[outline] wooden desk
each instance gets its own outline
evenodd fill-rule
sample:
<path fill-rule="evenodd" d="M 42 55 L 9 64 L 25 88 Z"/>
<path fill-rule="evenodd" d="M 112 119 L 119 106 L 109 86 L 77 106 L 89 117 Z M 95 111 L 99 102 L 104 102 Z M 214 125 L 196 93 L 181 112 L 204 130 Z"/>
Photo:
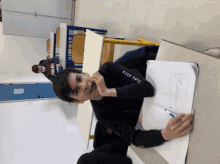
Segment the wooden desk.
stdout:
<path fill-rule="evenodd" d="M 187 164 L 220 164 L 220 133 L 219 129 L 220 121 L 220 78 L 219 74 L 220 70 L 220 60 L 214 57 L 209 56 L 203 53 L 197 52 L 183 47 L 165 40 L 162 40 L 160 46 L 157 56 L 156 60 L 172 61 L 193 62 L 199 64 L 199 82 L 195 102 L 194 130 L 190 135 L 188 151 L 187 158 Z M 132 144 L 131 147 L 145 163 L 162 164 L 168 164 L 158 152 L 152 148 L 146 149 L 137 148 Z M 145 120 L 141 120 L 142 122 Z"/>

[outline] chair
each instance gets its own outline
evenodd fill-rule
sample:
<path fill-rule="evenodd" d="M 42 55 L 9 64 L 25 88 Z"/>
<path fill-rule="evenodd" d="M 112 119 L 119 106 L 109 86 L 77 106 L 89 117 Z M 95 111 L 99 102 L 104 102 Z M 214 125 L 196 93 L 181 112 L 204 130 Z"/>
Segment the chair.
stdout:
<path fill-rule="evenodd" d="M 155 43 L 144 39 L 138 38 L 137 41 L 132 41 L 119 39 L 109 38 L 104 38 L 104 43 L 102 51 L 101 61 L 101 65 L 108 61 L 113 61 L 114 51 L 114 46 L 115 44 L 132 45 L 142 46 L 151 45 L 160 45 L 157 43 Z M 83 63 L 84 47 L 85 39 L 85 35 L 81 34 L 77 34 L 73 36 L 72 43 L 72 60 L 76 63 Z"/>
<path fill-rule="evenodd" d="M 84 34 L 86 33 L 82 30 L 78 30 L 77 33 L 78 34 Z"/>
<path fill-rule="evenodd" d="M 83 63 L 84 50 L 85 36 L 82 32 L 76 32 L 79 34 L 74 35 L 72 41 L 72 51 L 71 49 L 72 55 L 72 60 L 76 63 Z M 101 64 L 102 66 L 105 62 L 109 61 L 113 61 L 114 45 L 115 44 L 108 43 L 104 43 L 102 51 Z"/>
<path fill-rule="evenodd" d="M 56 45 L 59 49 L 60 45 L 60 28 L 59 26 L 56 30 Z"/>
<path fill-rule="evenodd" d="M 73 36 L 72 43 L 72 47 L 71 52 L 72 60 L 76 63 L 83 63 L 84 50 L 85 36 L 84 34 L 77 34 Z"/>
<path fill-rule="evenodd" d="M 48 39 L 47 42 L 46 49 L 48 54 L 50 54 L 50 39 Z"/>
<path fill-rule="evenodd" d="M 56 45 L 59 49 L 60 45 L 60 28 L 59 26 L 56 30 Z M 78 29 L 77 34 L 85 34 L 85 32 L 81 30 L 79 30 Z"/>
<path fill-rule="evenodd" d="M 109 61 L 113 61 L 114 53 L 114 46 L 115 44 L 108 43 L 104 43 L 102 51 L 101 61 L 101 65 L 102 65 L 106 62 Z"/>
<path fill-rule="evenodd" d="M 137 39 L 137 41 L 126 40 L 122 40 L 109 38 L 104 38 L 104 43 L 118 44 L 127 45 L 132 45 L 143 46 L 156 45 L 160 46 L 158 45 L 160 44 L 152 42 L 148 40 L 140 38 Z"/>

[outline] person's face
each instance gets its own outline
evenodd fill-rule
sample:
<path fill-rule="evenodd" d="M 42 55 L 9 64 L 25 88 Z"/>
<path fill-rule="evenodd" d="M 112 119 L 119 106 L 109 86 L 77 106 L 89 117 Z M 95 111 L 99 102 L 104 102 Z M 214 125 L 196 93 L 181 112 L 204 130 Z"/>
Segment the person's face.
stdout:
<path fill-rule="evenodd" d="M 85 101 L 89 99 L 92 100 L 98 100 L 100 99 L 100 95 L 98 91 L 97 87 L 94 81 L 92 81 L 92 79 L 88 73 L 70 73 L 69 76 L 69 84 L 73 92 L 71 92 L 69 96 L 72 98 L 76 99 L 80 102 L 78 103 L 83 103 Z"/>
<path fill-rule="evenodd" d="M 39 70 L 39 72 L 42 72 L 43 70 L 42 66 L 38 66 Z"/>

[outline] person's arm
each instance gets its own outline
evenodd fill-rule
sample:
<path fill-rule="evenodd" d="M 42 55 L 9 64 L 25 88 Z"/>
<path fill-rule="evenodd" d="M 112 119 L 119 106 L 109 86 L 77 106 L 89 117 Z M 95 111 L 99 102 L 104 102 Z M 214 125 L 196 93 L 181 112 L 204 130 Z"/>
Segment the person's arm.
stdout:
<path fill-rule="evenodd" d="M 117 96 L 118 99 L 138 99 L 146 97 L 150 97 L 154 96 L 154 89 L 152 85 L 149 82 L 145 81 L 147 82 L 139 83 L 133 83 L 129 85 L 125 85 L 124 87 L 116 88 Z"/>
<path fill-rule="evenodd" d="M 111 120 L 108 117 L 109 114 L 103 117 L 99 115 L 98 115 L 97 119 L 104 125 L 108 128 L 112 129 L 114 132 L 123 138 L 128 142 L 131 143 L 137 147 L 146 148 L 157 146 L 158 146 L 162 144 L 167 141 L 172 140 L 172 139 L 181 137 L 187 134 L 193 130 L 193 122 L 194 118 L 192 114 L 187 114 L 189 115 L 182 114 L 174 118 L 170 119 L 170 120 L 165 128 L 161 130 L 155 130 L 155 129 L 144 131 L 140 130 L 136 130 L 129 125 L 123 122 L 117 120 Z M 179 123 L 178 120 L 182 120 Z"/>
<path fill-rule="evenodd" d="M 45 64 L 45 60 L 41 60 L 39 63 L 39 65 L 44 66 Z"/>
<path fill-rule="evenodd" d="M 151 147 L 158 146 L 164 143 L 165 141 L 161 133 L 161 130 L 150 130 L 146 131 L 136 130 L 129 125 L 123 122 L 115 120 L 107 121 L 110 119 L 104 119 L 100 118 L 99 121 L 111 129 L 117 134 L 123 138 L 128 142 L 131 143 L 137 147 L 147 148 Z"/>
<path fill-rule="evenodd" d="M 105 127 L 109 128 L 115 132 L 117 134 L 123 138 L 129 143 L 131 143 L 135 145 L 137 147 L 141 147 L 143 146 L 145 148 L 156 146 L 163 144 L 165 141 L 163 137 L 162 138 L 161 130 L 155 130 L 145 131 L 137 130 L 126 123 L 122 122 L 116 115 L 114 118 L 114 120 L 108 116 L 112 116 L 107 111 L 101 115 L 99 113 L 99 109 L 104 107 L 101 107 L 103 106 L 99 104 L 91 101 L 92 103 L 93 109 L 96 115 L 98 121 L 104 125 Z"/>
<path fill-rule="evenodd" d="M 54 58 L 51 58 L 46 60 L 47 61 L 50 63 L 54 63 Z"/>
<path fill-rule="evenodd" d="M 184 114 L 180 114 L 180 115 L 174 118 L 170 119 L 170 120 L 167 124 L 166 128 L 159 130 L 142 131 L 138 130 L 139 131 L 134 138 L 135 145 L 140 145 L 142 144 L 142 140 L 145 140 L 147 136 L 150 140 L 154 141 L 151 145 L 151 143 L 148 143 L 148 146 L 151 147 L 155 146 L 159 146 L 161 141 L 163 142 L 171 140 L 175 138 L 178 138 L 183 136 L 187 134 L 193 130 L 193 124 L 194 116 L 191 114 L 186 115 Z M 143 146 L 139 146 L 141 147 L 145 147 L 144 143 Z M 155 143 L 158 143 L 158 145 L 153 144 Z M 180 120 L 181 120 L 181 122 L 177 121 Z M 145 133 L 141 133 L 143 132 L 145 132 Z M 157 139 L 158 142 L 156 142 Z"/>
<path fill-rule="evenodd" d="M 153 86 L 149 83 L 147 81 L 147 85 L 146 83 L 138 84 L 140 83 L 133 83 L 129 85 L 125 85 L 124 87 L 115 88 L 111 88 L 107 89 L 106 93 L 106 97 L 117 97 L 119 99 L 138 99 L 146 97 L 150 97 L 154 96 L 154 90 Z"/>
<path fill-rule="evenodd" d="M 146 97 L 150 97 L 154 96 L 154 88 L 146 79 L 132 71 L 124 67 L 112 62 L 106 62 L 103 66 L 99 71 L 99 73 L 103 76 L 108 78 L 109 79 L 114 79 L 115 81 L 119 81 L 119 83 L 123 83 L 126 84 L 122 87 L 112 88 L 108 88 L 108 85 L 105 95 L 107 97 L 116 97 L 119 99 L 138 99 Z"/>
<path fill-rule="evenodd" d="M 141 63 L 140 60 L 141 59 L 146 61 L 149 60 L 155 60 L 157 52 L 158 52 L 159 46 L 146 46 L 138 49 L 132 50 L 127 52 L 122 56 L 126 56 L 127 57 L 117 59 L 115 62 L 120 65 L 125 67 L 129 69 L 137 66 Z"/>

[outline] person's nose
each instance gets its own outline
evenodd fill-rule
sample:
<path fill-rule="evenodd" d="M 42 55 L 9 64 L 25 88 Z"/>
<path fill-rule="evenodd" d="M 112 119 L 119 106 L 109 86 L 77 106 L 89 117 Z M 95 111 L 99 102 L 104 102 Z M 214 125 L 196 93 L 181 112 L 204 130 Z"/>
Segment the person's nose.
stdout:
<path fill-rule="evenodd" d="M 83 80 L 80 84 L 80 88 L 84 90 L 85 91 L 90 89 L 91 84 L 91 80 L 90 79 L 87 79 Z"/>

